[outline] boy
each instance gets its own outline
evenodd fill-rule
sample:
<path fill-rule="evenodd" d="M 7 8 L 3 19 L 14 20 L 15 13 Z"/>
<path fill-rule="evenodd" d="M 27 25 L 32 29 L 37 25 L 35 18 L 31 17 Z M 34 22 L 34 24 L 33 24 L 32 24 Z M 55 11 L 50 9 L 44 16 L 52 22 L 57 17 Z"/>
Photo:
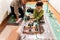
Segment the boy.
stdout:
<path fill-rule="evenodd" d="M 43 5 L 43 3 L 41 1 L 36 3 L 36 8 L 34 10 L 33 16 L 35 21 L 38 21 L 42 19 L 43 15 L 43 13 L 44 13 L 42 9 Z"/>

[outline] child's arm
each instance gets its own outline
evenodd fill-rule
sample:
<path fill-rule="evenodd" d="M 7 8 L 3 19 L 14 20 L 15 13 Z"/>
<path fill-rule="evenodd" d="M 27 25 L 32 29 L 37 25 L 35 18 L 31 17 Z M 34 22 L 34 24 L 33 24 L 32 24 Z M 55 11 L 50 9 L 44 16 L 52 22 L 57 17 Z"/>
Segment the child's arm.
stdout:
<path fill-rule="evenodd" d="M 36 10 L 34 10 L 33 14 L 34 20 L 36 16 Z"/>

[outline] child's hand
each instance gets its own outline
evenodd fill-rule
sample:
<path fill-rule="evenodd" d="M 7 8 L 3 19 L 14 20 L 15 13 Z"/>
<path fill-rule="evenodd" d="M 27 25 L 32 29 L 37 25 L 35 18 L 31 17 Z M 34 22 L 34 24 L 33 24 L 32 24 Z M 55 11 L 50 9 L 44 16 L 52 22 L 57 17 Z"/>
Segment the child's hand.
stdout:
<path fill-rule="evenodd" d="M 33 19 L 34 22 L 36 19 Z"/>

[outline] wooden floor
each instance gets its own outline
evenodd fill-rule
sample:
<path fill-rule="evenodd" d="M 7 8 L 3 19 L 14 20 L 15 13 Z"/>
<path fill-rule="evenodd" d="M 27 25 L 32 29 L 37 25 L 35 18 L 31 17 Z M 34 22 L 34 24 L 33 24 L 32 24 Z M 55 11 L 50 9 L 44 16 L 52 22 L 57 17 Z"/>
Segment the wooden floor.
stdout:
<path fill-rule="evenodd" d="M 0 40 L 7 40 L 5 39 L 10 38 L 13 39 L 11 38 L 13 34 L 14 37 L 15 38 L 19 35 L 15 33 L 17 33 L 16 30 L 18 27 L 19 26 L 10 25 L 6 25 L 6 26 L 2 32 L 0 34 Z M 14 32 L 14 30 L 15 30 L 15 31 Z M 11 34 L 12 34 L 12 35 L 11 36 Z M 16 36 L 15 37 L 15 35 L 16 35 Z"/>
<path fill-rule="evenodd" d="M 17 28 L 13 30 L 6 40 L 19 40 L 20 39 L 20 35 L 16 32 L 18 28 Z M 12 33 L 13 33 L 13 34 L 12 35 Z"/>
<path fill-rule="evenodd" d="M 9 15 L 7 18 L 3 20 L 3 21 L 0 25 L 0 34 L 2 30 L 6 27 L 8 19 L 9 19 Z"/>
<path fill-rule="evenodd" d="M 11 25 L 18 26 L 20 24 L 18 23 L 8 23 L 8 21 L 11 16 L 9 14 L 3 21 L 0 25 L 0 34 L 6 26 L 7 25 Z"/>

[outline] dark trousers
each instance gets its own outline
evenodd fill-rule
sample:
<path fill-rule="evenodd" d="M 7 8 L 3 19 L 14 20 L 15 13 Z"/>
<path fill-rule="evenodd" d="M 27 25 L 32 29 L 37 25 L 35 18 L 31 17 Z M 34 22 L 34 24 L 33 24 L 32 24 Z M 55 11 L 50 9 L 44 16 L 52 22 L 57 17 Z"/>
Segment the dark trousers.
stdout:
<path fill-rule="evenodd" d="M 9 16 L 12 16 L 13 14 L 14 18 L 18 19 L 17 18 L 14 12 L 14 7 L 10 6 L 11 12 Z"/>
<path fill-rule="evenodd" d="M 24 16 L 24 12 L 22 8 L 18 8 L 18 10 L 21 15 L 19 17 L 23 18 Z"/>

